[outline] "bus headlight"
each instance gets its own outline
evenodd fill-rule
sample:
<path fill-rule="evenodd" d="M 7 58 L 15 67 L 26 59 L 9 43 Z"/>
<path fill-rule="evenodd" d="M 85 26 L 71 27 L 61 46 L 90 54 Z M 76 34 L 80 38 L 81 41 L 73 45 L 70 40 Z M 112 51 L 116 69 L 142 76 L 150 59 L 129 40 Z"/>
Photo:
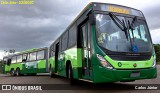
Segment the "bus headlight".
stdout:
<path fill-rule="evenodd" d="M 154 59 L 152 65 L 152 67 L 156 67 L 156 59 Z"/>
<path fill-rule="evenodd" d="M 100 62 L 102 66 L 110 69 L 114 69 L 113 68 L 104 58 L 105 57 L 100 56 L 102 55 L 96 54 L 98 59 L 99 59 Z"/>

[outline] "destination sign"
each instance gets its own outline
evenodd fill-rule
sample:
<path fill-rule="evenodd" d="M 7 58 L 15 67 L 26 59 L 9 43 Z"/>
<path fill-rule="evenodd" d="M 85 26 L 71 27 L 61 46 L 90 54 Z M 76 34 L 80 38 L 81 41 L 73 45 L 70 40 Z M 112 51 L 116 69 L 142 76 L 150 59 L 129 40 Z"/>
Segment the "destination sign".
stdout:
<path fill-rule="evenodd" d="M 108 11 L 113 12 L 121 13 L 126 14 L 130 14 L 129 10 L 127 9 L 122 8 L 113 6 L 108 6 Z"/>

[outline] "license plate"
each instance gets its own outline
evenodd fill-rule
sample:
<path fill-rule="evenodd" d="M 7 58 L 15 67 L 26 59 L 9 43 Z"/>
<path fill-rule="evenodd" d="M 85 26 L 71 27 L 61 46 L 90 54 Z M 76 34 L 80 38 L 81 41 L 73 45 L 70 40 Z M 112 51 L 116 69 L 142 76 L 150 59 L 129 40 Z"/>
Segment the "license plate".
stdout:
<path fill-rule="evenodd" d="M 140 76 L 140 72 L 131 72 L 130 77 L 139 77 Z"/>

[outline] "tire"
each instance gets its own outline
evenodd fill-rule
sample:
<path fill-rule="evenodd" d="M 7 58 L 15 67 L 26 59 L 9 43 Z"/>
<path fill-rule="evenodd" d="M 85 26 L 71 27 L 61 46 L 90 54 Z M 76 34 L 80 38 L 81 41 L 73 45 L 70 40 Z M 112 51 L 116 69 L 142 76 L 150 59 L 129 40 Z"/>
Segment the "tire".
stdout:
<path fill-rule="evenodd" d="M 50 78 L 54 78 L 52 77 L 54 76 L 52 67 L 50 66 L 49 72 L 50 74 Z"/>
<path fill-rule="evenodd" d="M 16 76 L 20 76 L 21 74 L 20 73 L 20 69 L 18 69 L 20 68 L 16 69 Z"/>
<path fill-rule="evenodd" d="M 70 80 L 70 84 L 73 85 L 75 84 L 75 79 L 73 77 L 73 73 L 71 64 L 69 64 L 68 71 L 68 75 L 67 75 Z"/>
<path fill-rule="evenodd" d="M 14 69 L 11 69 L 10 74 L 11 76 L 15 76 L 15 72 Z"/>

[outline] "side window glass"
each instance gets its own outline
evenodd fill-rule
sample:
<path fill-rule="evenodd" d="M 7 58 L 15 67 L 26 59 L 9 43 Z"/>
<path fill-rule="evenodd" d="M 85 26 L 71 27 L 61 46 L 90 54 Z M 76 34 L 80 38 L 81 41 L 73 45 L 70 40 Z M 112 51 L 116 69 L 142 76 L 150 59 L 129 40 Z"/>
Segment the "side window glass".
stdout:
<path fill-rule="evenodd" d="M 55 52 L 55 48 L 54 43 L 52 46 L 51 44 L 50 51 L 50 57 L 52 57 L 53 56 Z"/>
<path fill-rule="evenodd" d="M 22 55 L 18 55 L 17 58 L 17 63 L 22 62 Z"/>
<path fill-rule="evenodd" d="M 30 61 L 32 61 L 36 60 L 36 52 L 32 52 L 34 53 L 30 53 Z"/>
<path fill-rule="evenodd" d="M 40 51 L 38 51 L 37 54 L 37 60 L 44 59 L 44 50 Z"/>
<path fill-rule="evenodd" d="M 148 39 L 146 38 L 147 36 L 146 37 L 147 34 L 143 25 L 140 25 L 140 32 L 142 40 L 145 40 L 143 41 L 148 42 Z"/>
<path fill-rule="evenodd" d="M 16 56 L 13 56 L 11 60 L 11 63 L 16 63 Z"/>
<path fill-rule="evenodd" d="M 77 35 L 76 34 L 77 30 L 76 32 L 77 28 L 76 24 L 75 24 L 70 28 L 69 32 L 69 36 L 68 45 L 70 47 L 74 45 L 75 43 L 76 45 L 76 43 L 77 37 L 76 39 Z"/>
<path fill-rule="evenodd" d="M 67 33 L 66 31 L 62 37 L 62 50 L 63 50 L 67 49 L 68 39 L 68 30 Z"/>
<path fill-rule="evenodd" d="M 23 59 L 22 60 L 23 62 L 27 61 L 27 54 L 23 54 Z"/>
<path fill-rule="evenodd" d="M 8 58 L 4 58 L 3 60 L 3 64 L 7 64 L 7 62 Z"/>

